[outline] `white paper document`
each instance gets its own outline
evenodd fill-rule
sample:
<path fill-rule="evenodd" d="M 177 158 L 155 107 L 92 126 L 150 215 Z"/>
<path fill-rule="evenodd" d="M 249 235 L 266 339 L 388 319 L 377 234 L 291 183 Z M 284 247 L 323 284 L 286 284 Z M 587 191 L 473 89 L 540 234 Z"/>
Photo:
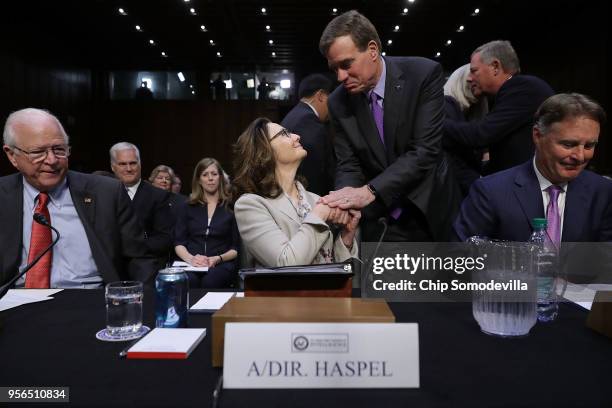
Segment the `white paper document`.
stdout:
<path fill-rule="evenodd" d="M 127 358 L 173 358 L 180 359 L 187 358 L 190 354 L 206 335 L 206 328 L 155 328 L 127 351 Z"/>
<path fill-rule="evenodd" d="M 588 310 L 591 310 L 592 304 L 597 291 L 612 291 L 612 285 L 606 284 L 589 284 L 583 285 L 567 282 L 567 286 L 565 291 L 563 297 Z"/>
<path fill-rule="evenodd" d="M 209 292 L 204 296 L 190 308 L 190 312 L 213 312 L 219 310 L 232 297 L 236 295 L 236 292 Z"/>
<path fill-rule="evenodd" d="M 50 300 L 54 299 L 51 296 L 63 290 L 64 289 L 11 289 L 0 301 L 0 311 L 6 310 L 26 304 Z"/>
<path fill-rule="evenodd" d="M 207 272 L 209 268 L 207 267 L 195 267 L 190 265 L 189 263 L 181 261 L 174 261 L 172 267 L 184 268 L 185 271 L 190 272 Z"/>

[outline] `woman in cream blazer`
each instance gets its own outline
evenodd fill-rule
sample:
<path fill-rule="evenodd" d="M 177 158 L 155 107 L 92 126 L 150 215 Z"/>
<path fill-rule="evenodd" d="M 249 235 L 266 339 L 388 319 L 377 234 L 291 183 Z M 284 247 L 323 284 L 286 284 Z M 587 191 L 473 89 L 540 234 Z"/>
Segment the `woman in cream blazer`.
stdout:
<path fill-rule="evenodd" d="M 296 180 L 296 173 L 300 163 L 307 153 L 299 143 L 300 137 L 265 118 L 257 118 L 239 138 L 234 148 L 235 168 L 235 177 L 232 183 L 237 199 L 234 209 L 239 231 L 246 249 L 255 259 L 255 263 L 264 266 L 276 266 L 299 265 L 339 262 L 358 255 L 358 249 L 355 240 L 355 233 L 361 216 L 360 211 L 333 209 L 319 202 L 319 196 L 305 190 L 301 183 Z M 341 231 L 334 240 L 329 223 L 341 225 Z"/>

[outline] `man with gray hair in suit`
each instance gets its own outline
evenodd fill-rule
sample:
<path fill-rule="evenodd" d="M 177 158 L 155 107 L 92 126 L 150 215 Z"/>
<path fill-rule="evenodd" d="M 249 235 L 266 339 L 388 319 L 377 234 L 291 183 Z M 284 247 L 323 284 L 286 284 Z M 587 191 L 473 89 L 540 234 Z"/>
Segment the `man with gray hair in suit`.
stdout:
<path fill-rule="evenodd" d="M 0 246 L 4 254 L 0 266 L 0 284 L 7 282 L 21 271 L 50 245 L 53 237 L 49 227 L 33 220 L 33 215 L 42 216 L 62 234 L 59 240 L 15 285 L 30 288 L 95 288 L 109 282 L 126 279 L 148 281 L 153 275 L 141 262 L 147 254 L 143 233 L 131 208 L 129 199 L 122 184 L 111 178 L 74 172 L 68 169 L 68 160 L 71 150 L 68 136 L 57 118 L 45 110 L 29 108 L 12 113 L 7 119 L 3 133 L 4 151 L 9 161 L 20 172 L 0 178 L 0 226 Z"/>

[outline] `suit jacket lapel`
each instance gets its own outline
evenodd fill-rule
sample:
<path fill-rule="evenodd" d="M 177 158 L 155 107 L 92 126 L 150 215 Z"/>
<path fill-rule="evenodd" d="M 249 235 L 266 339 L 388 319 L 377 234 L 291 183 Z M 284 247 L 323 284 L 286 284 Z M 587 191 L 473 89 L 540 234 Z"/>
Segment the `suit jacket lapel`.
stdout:
<path fill-rule="evenodd" d="M 566 196 L 562 234 L 562 241 L 571 242 L 586 240 L 582 237 L 583 227 L 587 225 L 586 218 L 588 215 L 586 209 L 589 209 L 589 191 L 588 186 L 583 182 L 584 178 L 581 174 L 578 178 L 568 183 Z"/>
<path fill-rule="evenodd" d="M 96 204 L 95 195 L 89 191 L 86 181 L 85 181 L 72 172 L 68 172 L 68 183 L 71 196 L 77 212 L 84 225 L 87 224 L 93 228 L 95 225 L 95 217 L 96 211 L 95 206 Z"/>
<path fill-rule="evenodd" d="M 390 161 L 395 160 L 395 145 L 397 136 L 396 131 L 401 114 L 401 112 L 405 112 L 405 108 L 402 103 L 409 98 L 403 97 L 405 90 L 405 82 L 402 78 L 402 73 L 391 60 L 385 58 L 386 68 L 385 90 L 384 101 L 384 132 L 387 155 Z"/>
<path fill-rule="evenodd" d="M 532 166 L 534 165 L 531 160 L 522 165 L 515 178 L 515 183 L 513 187 L 514 193 L 518 200 L 525 217 L 525 221 L 528 226 L 527 230 L 531 230 L 531 222 L 533 218 L 540 218 L 544 216 L 544 211 L 540 186 Z"/>
<path fill-rule="evenodd" d="M 297 224 L 301 224 L 297 212 L 292 203 L 283 193 L 275 199 L 276 201 L 276 208 L 292 220 L 296 222 Z"/>
<path fill-rule="evenodd" d="M 349 99 L 356 117 L 358 125 L 364 138 L 370 147 L 376 159 L 383 168 L 387 168 L 387 161 L 385 147 L 380 139 L 376 125 L 366 97 L 360 93 L 355 95 L 349 95 Z"/>

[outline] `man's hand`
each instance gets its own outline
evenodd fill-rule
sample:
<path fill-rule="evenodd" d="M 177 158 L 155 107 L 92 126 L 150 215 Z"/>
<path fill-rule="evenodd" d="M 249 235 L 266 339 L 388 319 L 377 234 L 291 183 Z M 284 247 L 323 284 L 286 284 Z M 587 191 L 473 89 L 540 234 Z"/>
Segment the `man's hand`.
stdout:
<path fill-rule="evenodd" d="M 375 200 L 375 196 L 370 192 L 366 185 L 358 188 L 350 187 L 345 187 L 339 190 L 330 192 L 329 194 L 321 198 L 320 201 L 332 208 L 337 207 L 344 210 L 351 209 L 355 209 L 360 210 Z"/>
<path fill-rule="evenodd" d="M 192 257 L 191 265 L 195 267 L 208 267 L 209 265 L 208 261 L 208 257 L 201 255 L 198 254 Z"/>

